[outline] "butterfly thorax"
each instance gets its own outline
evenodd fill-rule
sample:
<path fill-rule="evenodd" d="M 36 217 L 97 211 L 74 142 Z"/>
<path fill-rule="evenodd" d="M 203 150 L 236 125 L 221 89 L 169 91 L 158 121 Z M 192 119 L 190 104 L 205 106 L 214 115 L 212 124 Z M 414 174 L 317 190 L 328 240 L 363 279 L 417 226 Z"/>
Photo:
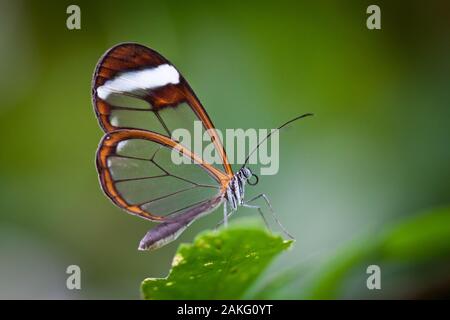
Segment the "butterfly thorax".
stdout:
<path fill-rule="evenodd" d="M 233 177 L 230 181 L 226 189 L 225 198 L 228 204 L 232 209 L 232 210 L 236 210 L 238 206 L 240 206 L 243 204 L 244 200 L 245 185 L 248 179 L 253 176 L 253 174 L 250 169 L 246 167 L 242 167 Z"/>

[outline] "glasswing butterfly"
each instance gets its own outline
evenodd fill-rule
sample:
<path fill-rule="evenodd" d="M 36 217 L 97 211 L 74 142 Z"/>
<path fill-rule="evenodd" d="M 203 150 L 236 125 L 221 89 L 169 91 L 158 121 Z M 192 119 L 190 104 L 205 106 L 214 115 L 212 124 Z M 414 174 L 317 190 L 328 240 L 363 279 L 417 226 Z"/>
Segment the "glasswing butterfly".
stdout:
<path fill-rule="evenodd" d="M 249 203 L 263 197 L 273 214 L 269 201 L 263 193 L 249 200 L 244 200 L 245 183 L 256 184 L 259 179 L 246 165 L 250 156 L 273 132 L 269 133 L 248 156 L 244 164 L 238 172 L 234 174 L 228 161 L 224 147 L 210 118 L 188 83 L 173 65 L 157 52 L 147 47 L 134 43 L 123 43 L 110 48 L 100 59 L 95 69 L 92 85 L 92 96 L 94 109 L 99 123 L 105 134 L 101 140 L 96 155 L 96 165 L 102 189 L 112 202 L 129 213 L 160 224 L 148 232 L 140 242 L 139 250 L 156 249 L 174 240 L 196 219 L 211 212 L 223 203 L 224 215 L 223 222 L 226 226 L 228 216 L 236 211 L 239 205 L 257 209 L 263 218 L 261 207 Z M 201 121 L 222 161 L 221 166 L 207 163 L 183 144 L 171 138 L 172 131 L 177 128 L 192 129 L 195 120 Z M 195 164 L 187 164 L 175 165 L 171 160 L 171 153 L 174 149 Z M 283 124 L 279 129 L 300 118 L 311 114 L 305 114 Z M 288 233 L 274 216 L 276 221 L 287 235 Z"/>

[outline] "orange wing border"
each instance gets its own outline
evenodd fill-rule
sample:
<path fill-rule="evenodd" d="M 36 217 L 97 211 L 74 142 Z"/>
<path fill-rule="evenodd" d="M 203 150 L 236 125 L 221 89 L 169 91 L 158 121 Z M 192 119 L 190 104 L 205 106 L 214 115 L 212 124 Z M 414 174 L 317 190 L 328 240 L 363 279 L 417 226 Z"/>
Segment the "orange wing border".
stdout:
<path fill-rule="evenodd" d="M 176 150 L 192 160 L 198 165 L 208 172 L 220 185 L 222 195 L 230 180 L 230 176 L 224 173 L 210 164 L 206 163 L 197 155 L 179 143 L 165 136 L 152 131 L 133 129 L 121 129 L 106 133 L 101 140 L 97 151 L 96 160 L 96 165 L 99 177 L 100 184 L 104 192 L 114 204 L 125 210 L 131 214 L 137 215 L 149 220 L 162 222 L 166 220 L 164 216 L 155 215 L 149 212 L 142 210 L 139 206 L 128 204 L 120 194 L 116 187 L 110 171 L 107 164 L 108 157 L 114 154 L 118 143 L 130 139 L 141 139 L 151 141 L 172 149 Z"/>

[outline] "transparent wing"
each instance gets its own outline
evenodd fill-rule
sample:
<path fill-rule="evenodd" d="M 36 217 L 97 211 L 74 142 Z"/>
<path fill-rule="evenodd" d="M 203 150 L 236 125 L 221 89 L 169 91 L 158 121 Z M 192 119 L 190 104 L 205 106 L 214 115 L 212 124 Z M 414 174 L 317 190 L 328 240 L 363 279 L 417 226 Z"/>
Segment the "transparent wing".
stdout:
<path fill-rule="evenodd" d="M 146 234 L 140 242 L 139 246 L 139 250 L 153 250 L 163 246 L 168 243 L 174 240 L 197 218 L 214 210 L 221 202 L 221 197 L 216 197 L 206 202 L 202 202 L 183 211 L 183 213 L 179 215 L 177 219 L 167 221 L 160 224 L 146 233 Z"/>
<path fill-rule="evenodd" d="M 215 168 L 205 163 L 197 156 L 176 142 L 162 135 L 144 130 L 118 130 L 106 134 L 100 143 L 97 153 L 97 168 L 101 185 L 105 193 L 115 204 L 133 214 L 152 220 L 166 221 L 179 216 L 194 208 L 201 208 L 203 204 L 222 197 L 228 176 Z M 178 157 L 188 159 L 190 163 L 175 164 L 172 158 L 174 152 Z"/>
<path fill-rule="evenodd" d="M 132 43 L 125 43 L 116 46 L 107 51 L 98 63 L 94 75 L 92 87 L 92 93 L 94 108 L 100 124 L 105 132 L 111 132 L 118 129 L 144 129 L 171 137 L 174 130 L 182 128 L 187 130 L 193 138 L 196 119 L 200 127 L 208 131 L 209 137 L 223 163 L 217 165 L 230 176 L 232 176 L 232 170 L 227 160 L 224 148 L 211 120 L 205 110 L 185 79 L 169 61 L 153 50 L 144 46 Z M 179 141 L 187 148 L 191 150 L 192 146 L 184 141 Z"/>

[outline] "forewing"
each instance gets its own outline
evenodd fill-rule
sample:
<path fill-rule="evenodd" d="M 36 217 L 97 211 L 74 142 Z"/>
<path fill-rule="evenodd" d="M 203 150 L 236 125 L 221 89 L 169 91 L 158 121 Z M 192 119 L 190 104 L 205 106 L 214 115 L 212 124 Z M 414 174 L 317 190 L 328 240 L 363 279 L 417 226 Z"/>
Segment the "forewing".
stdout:
<path fill-rule="evenodd" d="M 222 166 L 224 171 L 232 177 L 232 170 L 227 160 L 224 148 L 210 118 L 187 82 L 179 72 L 170 62 L 155 51 L 144 46 L 132 43 L 125 43 L 116 46 L 107 51 L 97 64 L 93 80 L 93 90 L 92 94 L 95 111 L 100 124 L 105 132 L 111 132 L 118 129 L 143 129 L 155 132 L 170 137 L 175 129 L 187 129 L 193 137 L 194 120 L 200 120 L 204 129 L 208 131 L 210 138 L 223 162 Z M 191 148 L 190 144 L 184 147 Z"/>

